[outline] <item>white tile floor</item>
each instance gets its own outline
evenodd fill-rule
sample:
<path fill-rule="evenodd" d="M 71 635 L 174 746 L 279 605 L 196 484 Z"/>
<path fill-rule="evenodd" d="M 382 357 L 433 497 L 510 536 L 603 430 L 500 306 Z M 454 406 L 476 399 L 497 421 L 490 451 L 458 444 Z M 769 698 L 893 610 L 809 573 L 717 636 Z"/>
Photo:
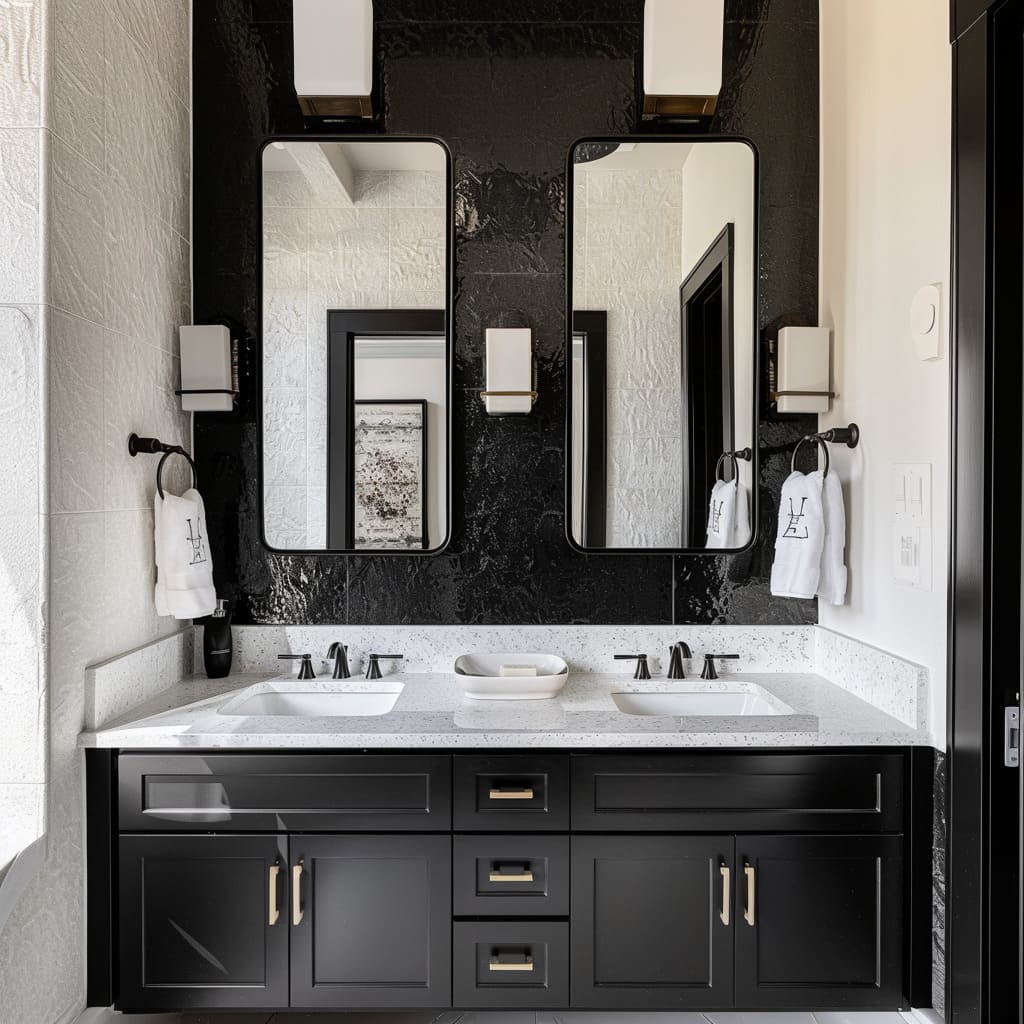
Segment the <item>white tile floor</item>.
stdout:
<path fill-rule="evenodd" d="M 161 1018 L 168 1024 L 906 1024 L 917 1019 L 901 1012 L 757 1012 L 711 1011 L 703 1013 L 625 1013 L 547 1011 L 539 1013 L 516 1012 L 500 1013 L 470 1012 L 462 1013 L 450 1012 L 439 1015 L 409 1013 L 387 1015 L 365 1014 L 316 1014 L 290 1013 L 243 1015 L 190 1015 Z"/>

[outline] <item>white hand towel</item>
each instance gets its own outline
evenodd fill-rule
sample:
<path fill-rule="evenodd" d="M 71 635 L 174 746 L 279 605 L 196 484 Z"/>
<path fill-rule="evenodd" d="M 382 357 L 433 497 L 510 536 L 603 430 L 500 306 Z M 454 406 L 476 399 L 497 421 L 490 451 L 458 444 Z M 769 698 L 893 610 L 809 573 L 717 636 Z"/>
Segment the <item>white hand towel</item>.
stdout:
<path fill-rule="evenodd" d="M 189 489 L 180 497 L 166 492 L 162 499 L 158 493 L 154 499 L 154 533 L 157 576 L 154 596 L 158 615 L 169 615 L 179 619 L 197 618 L 210 614 L 216 609 L 217 601 L 213 583 L 211 554 L 208 543 L 203 500 L 196 489 Z"/>
<path fill-rule="evenodd" d="M 819 584 L 817 590 L 817 596 L 828 604 L 839 605 L 844 604 L 847 582 L 847 570 L 844 564 L 845 535 L 846 531 L 844 502 L 840 480 L 834 470 L 824 478 L 822 492 L 824 527 L 824 537 Z"/>
<path fill-rule="evenodd" d="M 710 497 L 706 547 L 710 549 L 730 548 L 734 546 L 733 541 L 737 493 L 735 481 L 725 481 L 717 480 L 714 485 Z"/>
<path fill-rule="evenodd" d="M 733 538 L 733 547 L 737 549 L 743 548 L 750 542 L 751 536 L 749 497 L 747 489 L 741 480 L 737 480 L 736 485 L 735 508 Z"/>
<path fill-rule="evenodd" d="M 783 484 L 775 548 L 775 558 L 771 575 L 771 594 L 782 597 L 813 598 L 818 588 L 825 530 L 822 499 L 823 473 L 819 470 L 806 475 L 798 471 L 793 472 Z"/>

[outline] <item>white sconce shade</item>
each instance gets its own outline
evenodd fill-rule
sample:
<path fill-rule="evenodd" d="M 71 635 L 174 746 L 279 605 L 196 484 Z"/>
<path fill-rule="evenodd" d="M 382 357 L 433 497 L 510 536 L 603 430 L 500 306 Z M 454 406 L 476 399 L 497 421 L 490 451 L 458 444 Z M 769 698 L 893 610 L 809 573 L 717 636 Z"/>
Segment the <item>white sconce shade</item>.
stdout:
<path fill-rule="evenodd" d="M 293 0 L 294 68 L 295 87 L 303 113 L 308 116 L 371 117 L 373 21 L 372 0 Z"/>
<path fill-rule="evenodd" d="M 710 116 L 714 111 L 721 88 L 724 27 L 724 0 L 644 0 L 643 83 L 645 116 L 674 115 Z"/>
<path fill-rule="evenodd" d="M 485 368 L 486 390 L 480 393 L 488 414 L 494 416 L 526 415 L 530 412 L 537 399 L 532 333 L 531 328 L 487 328 L 485 334 Z"/>

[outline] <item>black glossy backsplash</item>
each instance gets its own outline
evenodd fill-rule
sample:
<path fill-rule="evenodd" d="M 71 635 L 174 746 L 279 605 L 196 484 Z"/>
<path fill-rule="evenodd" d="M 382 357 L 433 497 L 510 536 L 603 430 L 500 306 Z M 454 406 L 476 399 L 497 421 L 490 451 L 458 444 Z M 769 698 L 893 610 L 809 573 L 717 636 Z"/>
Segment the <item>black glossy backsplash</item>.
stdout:
<path fill-rule="evenodd" d="M 779 489 L 788 469 L 788 455 L 775 455 L 762 462 L 760 544 L 740 557 L 580 555 L 564 539 L 565 334 L 564 329 L 565 160 L 572 141 L 584 135 L 629 133 L 636 128 L 642 0 L 378 0 L 375 6 L 380 111 L 376 128 L 392 133 L 438 135 L 451 147 L 455 162 L 457 235 L 456 248 L 453 540 L 444 554 L 429 557 L 281 556 L 261 547 L 257 482 L 257 396 L 251 392 L 259 341 L 245 351 L 247 399 L 239 415 L 197 415 L 195 442 L 220 595 L 235 600 L 240 623 L 803 623 L 816 621 L 815 602 L 771 599 L 768 588 Z M 291 0 L 204 0 L 194 5 L 194 317 L 200 323 L 226 314 L 258 339 L 258 147 L 269 135 L 304 131 L 292 83 Z M 818 0 L 726 0 L 725 85 L 712 130 L 749 136 L 761 156 L 760 324 L 816 323 L 818 184 Z M 532 415 L 521 419 L 488 419 L 479 401 L 483 330 L 510 315 L 522 317 L 534 330 L 540 360 L 540 399 Z M 762 445 L 789 443 L 813 426 L 812 418 L 761 422 Z"/>

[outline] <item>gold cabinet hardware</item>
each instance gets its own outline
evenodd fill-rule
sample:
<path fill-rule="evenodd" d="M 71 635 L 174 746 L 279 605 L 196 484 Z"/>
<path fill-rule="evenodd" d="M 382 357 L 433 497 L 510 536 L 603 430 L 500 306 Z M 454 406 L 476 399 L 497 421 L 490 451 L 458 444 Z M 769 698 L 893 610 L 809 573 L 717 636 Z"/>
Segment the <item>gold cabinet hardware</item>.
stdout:
<path fill-rule="evenodd" d="M 496 958 L 490 959 L 488 966 L 489 972 L 532 972 L 534 969 L 534 963 L 532 957 L 527 957 L 522 961 L 502 961 Z"/>
<path fill-rule="evenodd" d="M 302 906 L 301 889 L 301 883 L 304 867 L 304 861 L 301 857 L 298 862 L 293 866 L 292 873 L 292 926 L 298 926 L 301 922 L 304 915 Z"/>
<path fill-rule="evenodd" d="M 504 873 L 499 870 L 489 872 L 489 881 L 499 883 L 513 883 L 534 882 L 534 873 L 530 870 L 526 869 L 517 873 Z"/>
<path fill-rule="evenodd" d="M 754 927 L 756 922 L 755 910 L 756 890 L 756 882 L 755 869 L 750 863 L 745 863 L 744 868 L 747 884 L 746 906 L 744 912 L 744 919 L 749 926 Z"/>
<path fill-rule="evenodd" d="M 276 861 L 269 867 L 268 880 L 268 926 L 273 927 L 277 922 L 280 916 L 280 910 L 278 902 L 278 880 L 280 872 L 280 864 Z"/>
<path fill-rule="evenodd" d="M 722 881 L 722 901 L 720 914 L 720 918 L 723 925 L 729 926 L 730 922 L 730 884 L 731 872 L 729 867 L 724 864 L 720 864 L 720 873 Z"/>
<path fill-rule="evenodd" d="M 493 788 L 489 790 L 489 798 L 492 800 L 531 800 L 535 797 L 533 788 L 527 787 L 517 789 Z"/>

